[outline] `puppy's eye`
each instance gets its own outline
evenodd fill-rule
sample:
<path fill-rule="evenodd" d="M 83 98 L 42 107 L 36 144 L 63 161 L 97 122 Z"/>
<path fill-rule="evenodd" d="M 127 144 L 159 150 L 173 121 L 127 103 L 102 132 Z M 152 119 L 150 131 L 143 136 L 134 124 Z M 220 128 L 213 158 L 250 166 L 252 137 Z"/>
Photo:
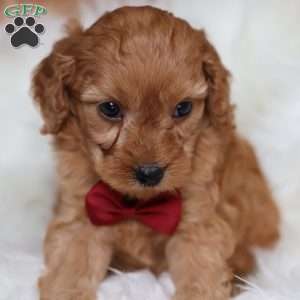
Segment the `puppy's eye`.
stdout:
<path fill-rule="evenodd" d="M 110 119 L 112 119 L 117 120 L 122 118 L 122 114 L 120 106 L 114 101 L 104 101 L 106 102 L 99 103 L 97 106 L 98 113 Z"/>
<path fill-rule="evenodd" d="M 174 118 L 180 118 L 186 116 L 191 113 L 192 109 L 193 106 L 191 101 L 186 100 L 179 102 L 176 106 L 173 115 Z"/>

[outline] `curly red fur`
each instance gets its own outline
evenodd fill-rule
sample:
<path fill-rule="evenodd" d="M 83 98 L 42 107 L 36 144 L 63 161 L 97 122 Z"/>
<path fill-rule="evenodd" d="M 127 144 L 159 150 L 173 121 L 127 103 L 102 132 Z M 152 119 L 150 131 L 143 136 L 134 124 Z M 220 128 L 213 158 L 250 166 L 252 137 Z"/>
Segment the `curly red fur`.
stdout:
<path fill-rule="evenodd" d="M 224 300 L 230 297 L 233 273 L 250 272 L 255 264 L 250 249 L 254 246 L 269 246 L 278 239 L 279 214 L 265 179 L 260 169 L 253 150 L 249 143 L 238 135 L 235 129 L 234 114 L 230 103 L 229 76 L 216 51 L 206 38 L 204 32 L 193 29 L 188 23 L 164 11 L 149 7 L 125 7 L 106 14 L 87 30 L 77 29 L 55 45 L 51 54 L 41 62 L 33 77 L 33 94 L 45 121 L 44 132 L 53 134 L 59 181 L 59 196 L 53 219 L 49 227 L 45 243 L 46 272 L 40 280 L 41 300 L 94 300 L 99 282 L 103 279 L 110 265 L 124 269 L 149 268 L 157 273 L 169 269 L 176 286 L 175 300 Z M 84 199 L 91 186 L 100 179 L 104 181 L 119 192 L 144 199 L 166 190 L 180 189 L 183 199 L 183 210 L 182 219 L 175 234 L 170 237 L 165 237 L 133 221 L 121 223 L 110 227 L 95 227 L 90 224 L 84 209 Z M 132 175 L 132 166 L 154 161 L 168 167 L 165 176 L 160 184 L 154 187 L 144 187 L 138 184 Z M 101 117 L 97 111 L 97 103 L 109 98 L 118 101 L 124 109 L 124 119 L 119 122 L 113 122 Z M 181 120 L 172 119 L 172 110 L 181 99 L 189 99 L 193 104 L 193 112 Z"/>

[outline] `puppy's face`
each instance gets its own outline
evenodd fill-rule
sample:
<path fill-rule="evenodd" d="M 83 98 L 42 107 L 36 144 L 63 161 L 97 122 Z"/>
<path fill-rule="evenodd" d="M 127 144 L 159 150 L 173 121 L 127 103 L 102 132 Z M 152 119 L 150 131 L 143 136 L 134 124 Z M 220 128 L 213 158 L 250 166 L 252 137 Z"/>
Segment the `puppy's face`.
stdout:
<path fill-rule="evenodd" d="M 140 61 L 133 52 L 127 57 L 121 57 L 121 63 L 114 63 L 108 64 L 101 60 L 102 55 L 98 55 L 90 64 L 96 66 L 93 74 L 79 91 L 76 109 L 96 169 L 103 179 L 112 186 L 124 193 L 145 195 L 154 192 L 178 188 L 183 185 L 191 169 L 192 161 L 196 140 L 200 131 L 204 108 L 207 85 L 198 65 L 183 63 L 179 60 L 172 61 L 172 67 L 168 66 L 170 53 L 168 48 L 165 55 L 152 59 L 146 45 L 141 45 L 140 50 L 144 52 L 148 61 Z"/>
<path fill-rule="evenodd" d="M 60 122 L 51 120 L 49 116 L 49 107 L 43 112 L 48 130 L 54 132 L 63 131 L 66 123 L 75 121 L 79 127 L 83 143 L 95 170 L 104 181 L 120 192 L 141 198 L 146 198 L 162 191 L 173 190 L 181 187 L 187 182 L 192 171 L 194 157 L 198 140 L 202 132 L 208 125 L 208 117 L 205 113 L 209 92 L 216 92 L 214 86 L 219 79 L 213 77 L 212 72 L 224 72 L 219 84 L 226 86 L 226 72 L 216 56 L 211 57 L 207 56 L 211 46 L 207 44 L 203 33 L 192 29 L 187 23 L 159 10 L 150 8 L 142 8 L 136 9 L 124 8 L 103 17 L 88 30 L 73 35 L 56 46 L 56 52 L 63 52 L 60 57 L 54 52 L 52 59 L 60 60 L 60 67 L 67 64 L 67 71 L 59 73 L 61 79 L 65 76 L 64 85 L 60 94 L 63 99 L 63 104 L 56 100 L 56 108 L 61 104 L 63 113 Z M 37 73 L 35 81 L 37 88 L 42 81 L 39 77 L 47 69 L 40 67 Z M 218 63 L 215 68 L 211 68 L 209 63 Z M 37 99 L 41 98 L 35 90 Z M 78 131 L 74 131 L 74 135 L 78 135 Z"/>

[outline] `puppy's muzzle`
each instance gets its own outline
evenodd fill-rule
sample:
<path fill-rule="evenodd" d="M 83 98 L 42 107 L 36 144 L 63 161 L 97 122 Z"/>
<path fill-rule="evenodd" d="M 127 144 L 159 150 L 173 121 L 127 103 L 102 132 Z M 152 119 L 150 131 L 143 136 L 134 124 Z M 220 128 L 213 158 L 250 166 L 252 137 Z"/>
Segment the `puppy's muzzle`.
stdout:
<path fill-rule="evenodd" d="M 145 165 L 137 166 L 135 169 L 135 176 L 138 182 L 143 185 L 146 186 L 155 186 L 160 183 L 164 175 L 164 169 L 158 165 L 156 164 L 147 164 Z"/>

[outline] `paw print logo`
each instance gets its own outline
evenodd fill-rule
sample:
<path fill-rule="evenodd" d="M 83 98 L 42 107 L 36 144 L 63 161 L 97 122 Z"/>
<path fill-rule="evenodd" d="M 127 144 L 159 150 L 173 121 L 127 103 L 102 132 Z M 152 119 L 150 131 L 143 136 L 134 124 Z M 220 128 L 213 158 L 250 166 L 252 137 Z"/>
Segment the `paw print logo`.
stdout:
<path fill-rule="evenodd" d="M 25 22 L 24 23 L 24 18 L 20 17 L 16 17 L 14 20 L 14 24 L 10 23 L 6 25 L 5 30 L 8 34 L 11 34 L 11 45 L 16 48 L 20 46 L 25 44 L 29 46 L 34 47 L 38 45 L 39 41 L 39 35 L 43 33 L 45 29 L 43 25 L 41 24 L 36 24 L 36 22 L 34 18 L 30 16 L 26 18 Z"/>

